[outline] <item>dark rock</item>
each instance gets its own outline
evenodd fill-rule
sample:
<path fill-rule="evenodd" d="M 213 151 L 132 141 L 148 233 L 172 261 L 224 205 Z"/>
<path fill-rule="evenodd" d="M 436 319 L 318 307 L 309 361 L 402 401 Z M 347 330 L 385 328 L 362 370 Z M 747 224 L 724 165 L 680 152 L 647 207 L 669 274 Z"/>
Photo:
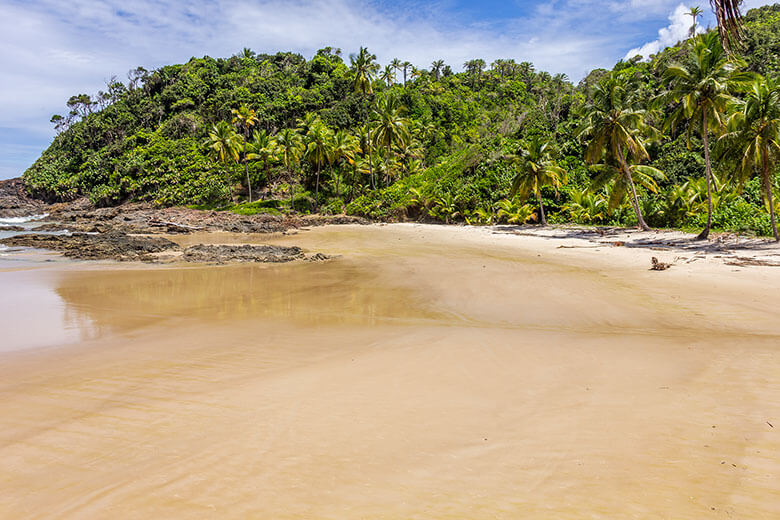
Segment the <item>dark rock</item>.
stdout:
<path fill-rule="evenodd" d="M 0 181 L 0 218 L 27 216 L 44 213 L 45 206 L 43 202 L 34 199 L 28 196 L 25 190 L 21 178 L 5 180 Z"/>
<path fill-rule="evenodd" d="M 12 231 L 14 232 L 19 231 L 27 231 L 24 227 L 16 225 L 10 225 L 4 226 L 0 225 L 0 231 L 7 231 L 5 232 Z"/>
<path fill-rule="evenodd" d="M 173 251 L 181 249 L 176 243 L 161 237 L 130 236 L 121 233 L 91 234 L 75 233 L 71 235 L 56 235 L 38 234 L 20 235 L 0 240 L 0 243 L 10 246 L 39 248 L 57 251 L 70 258 L 95 260 L 100 259 L 110 259 L 122 261 L 155 261 L 154 254 L 166 251 Z"/>
<path fill-rule="evenodd" d="M 238 262 L 252 262 L 275 263 L 288 262 L 305 258 L 303 251 L 297 247 L 288 247 L 268 245 L 210 245 L 198 244 L 185 249 L 182 259 L 189 262 L 215 263 Z"/>

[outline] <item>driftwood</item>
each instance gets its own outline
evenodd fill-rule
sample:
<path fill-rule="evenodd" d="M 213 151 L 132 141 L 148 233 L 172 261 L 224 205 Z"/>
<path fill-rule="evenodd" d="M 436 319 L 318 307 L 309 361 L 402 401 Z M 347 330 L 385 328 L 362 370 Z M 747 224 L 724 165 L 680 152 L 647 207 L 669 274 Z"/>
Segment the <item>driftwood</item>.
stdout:
<path fill-rule="evenodd" d="M 651 257 L 651 270 L 660 271 L 666 270 L 670 268 L 672 264 L 661 262 L 655 257 Z"/>

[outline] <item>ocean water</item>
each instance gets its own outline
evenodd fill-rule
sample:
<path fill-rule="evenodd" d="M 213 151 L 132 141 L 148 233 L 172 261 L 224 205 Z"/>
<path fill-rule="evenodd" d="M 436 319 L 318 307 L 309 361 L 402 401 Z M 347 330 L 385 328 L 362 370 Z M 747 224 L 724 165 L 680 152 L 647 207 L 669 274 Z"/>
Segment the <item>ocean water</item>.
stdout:
<path fill-rule="evenodd" d="M 40 220 L 46 217 L 49 214 L 40 214 L 21 217 L 4 217 L 0 218 L 0 239 L 6 238 L 18 235 L 27 234 L 37 232 L 36 228 L 41 225 Z M 0 244 L 0 260 L 9 260 L 13 256 L 6 245 Z M 7 229 L 11 226 L 19 226 L 25 229 L 22 231 Z M 52 234 L 64 234 L 68 231 L 58 231 L 56 232 L 45 232 Z"/>

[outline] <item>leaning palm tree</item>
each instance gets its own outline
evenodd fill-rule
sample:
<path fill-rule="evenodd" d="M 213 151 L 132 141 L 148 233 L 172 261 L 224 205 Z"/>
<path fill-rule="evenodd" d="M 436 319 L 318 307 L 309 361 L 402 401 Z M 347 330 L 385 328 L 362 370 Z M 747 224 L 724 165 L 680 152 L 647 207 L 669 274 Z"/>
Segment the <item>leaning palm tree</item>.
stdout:
<path fill-rule="evenodd" d="M 394 146 L 408 143 L 411 139 L 411 135 L 409 130 L 410 122 L 404 116 L 405 109 L 399 103 L 395 96 L 388 95 L 380 99 L 374 113 L 377 123 L 374 139 L 376 147 L 384 147 L 385 151 L 385 169 L 386 181 L 389 185 L 390 174 L 389 163 L 392 154 L 392 150 Z"/>
<path fill-rule="evenodd" d="M 556 189 L 566 182 L 566 172 L 554 160 L 552 156 L 552 148 L 550 142 L 537 135 L 520 143 L 516 152 L 506 157 L 514 164 L 516 173 L 512 181 L 510 192 L 511 198 L 519 194 L 521 201 L 525 201 L 533 191 L 536 196 L 539 206 L 540 224 L 546 227 L 547 223 L 541 193 L 541 187 L 550 186 Z"/>
<path fill-rule="evenodd" d="M 246 160 L 258 160 L 262 161 L 266 178 L 266 182 L 270 184 L 270 173 L 269 168 L 271 163 L 275 161 L 277 157 L 278 149 L 277 144 L 273 136 L 269 135 L 265 130 L 253 131 L 252 139 L 246 146 Z"/>
<path fill-rule="evenodd" d="M 743 101 L 735 101 L 733 115 L 729 118 L 728 125 L 729 132 L 723 138 L 737 150 L 738 163 L 737 172 L 741 183 L 756 173 L 760 174 L 765 200 L 769 209 L 773 234 L 776 241 L 780 241 L 776 220 L 773 197 L 773 175 L 780 161 L 780 82 L 775 78 L 766 78 L 760 77 L 753 81 Z"/>
<path fill-rule="evenodd" d="M 232 122 L 243 130 L 244 143 L 243 152 L 245 168 L 245 173 L 247 181 L 248 193 L 250 204 L 252 201 L 252 189 L 251 182 L 248 170 L 247 149 L 247 144 L 249 140 L 249 134 L 250 130 L 258 121 L 255 111 L 251 109 L 246 105 L 242 105 L 237 109 L 232 109 L 233 118 Z"/>
<path fill-rule="evenodd" d="M 373 95 L 373 89 L 372 82 L 378 68 L 375 55 L 369 53 L 367 48 L 361 47 L 358 54 L 350 56 L 354 78 L 353 87 L 354 91 L 362 94 L 364 99 L 365 111 L 365 119 L 367 131 L 370 133 L 370 125 L 369 120 L 370 116 L 369 101 L 371 95 Z M 372 169 L 370 137 L 368 141 L 369 171 L 369 175 L 373 188 L 374 182 Z"/>
<path fill-rule="evenodd" d="M 211 129 L 206 140 L 210 155 L 225 166 L 231 162 L 238 163 L 240 159 L 240 150 L 242 145 L 241 138 L 226 121 L 221 121 L 215 125 Z M 232 201 L 233 195 L 230 184 L 230 179 L 229 168 L 225 168 L 226 185 Z"/>
<path fill-rule="evenodd" d="M 666 126 L 672 128 L 684 122 L 688 123 L 689 145 L 691 132 L 695 130 L 701 135 L 704 148 L 705 170 L 708 192 L 708 217 L 706 226 L 697 238 L 701 240 L 707 239 L 712 225 L 713 208 L 712 197 L 712 168 L 709 137 L 711 133 L 720 133 L 724 127 L 724 115 L 733 98 L 730 92 L 742 77 L 736 75 L 738 62 L 729 58 L 720 42 L 716 33 L 708 33 L 695 38 L 686 63 L 669 65 L 664 74 L 664 78 L 668 80 L 670 90 L 661 96 L 659 100 L 677 105 L 667 121 Z"/>
<path fill-rule="evenodd" d="M 293 200 L 294 168 L 298 163 L 303 152 L 304 148 L 303 141 L 300 134 L 295 130 L 291 128 L 285 128 L 276 135 L 276 142 L 278 146 L 279 154 L 279 158 L 287 171 L 290 190 L 290 210 L 294 210 L 294 202 Z"/>
<path fill-rule="evenodd" d="M 618 190 L 614 196 L 614 200 L 623 199 L 627 191 L 638 222 L 638 227 L 646 231 L 650 230 L 642 215 L 633 176 L 638 172 L 656 173 L 643 167 L 636 168 L 643 161 L 650 158 L 645 147 L 646 140 L 656 138 L 659 132 L 647 123 L 648 112 L 637 103 L 634 85 L 628 80 L 620 76 L 608 75 L 591 92 L 591 100 L 583 108 L 584 123 L 579 131 L 580 137 L 589 137 L 590 141 L 586 149 L 585 160 L 596 169 L 611 173 L 619 182 L 612 188 Z"/>
<path fill-rule="evenodd" d="M 709 0 L 715 13 L 718 27 L 718 31 L 723 47 L 730 53 L 734 43 L 739 43 L 742 37 L 741 26 L 742 18 L 740 10 L 741 0 Z"/>

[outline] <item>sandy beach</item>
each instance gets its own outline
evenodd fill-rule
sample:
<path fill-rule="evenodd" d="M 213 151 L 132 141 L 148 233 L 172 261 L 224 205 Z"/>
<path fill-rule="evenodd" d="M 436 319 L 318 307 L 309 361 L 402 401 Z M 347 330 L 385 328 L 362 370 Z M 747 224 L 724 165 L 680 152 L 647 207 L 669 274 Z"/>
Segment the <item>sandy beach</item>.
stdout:
<path fill-rule="evenodd" d="M 764 243 L 738 250 L 725 243 L 695 247 L 681 234 L 590 234 L 559 228 L 542 231 L 406 224 L 325 226 L 286 235 L 210 233 L 169 236 L 182 246 L 203 242 L 293 245 L 335 257 L 325 262 L 270 265 L 147 265 L 131 263 L 65 261 L 53 254 L 39 254 L 27 262 L 0 258 L 0 324 L 3 330 L 0 367 L 0 518 L 255 518 L 300 519 L 729 518 L 780 518 L 780 318 L 780 250 Z M 650 271 L 652 257 L 672 266 L 665 271 Z"/>

